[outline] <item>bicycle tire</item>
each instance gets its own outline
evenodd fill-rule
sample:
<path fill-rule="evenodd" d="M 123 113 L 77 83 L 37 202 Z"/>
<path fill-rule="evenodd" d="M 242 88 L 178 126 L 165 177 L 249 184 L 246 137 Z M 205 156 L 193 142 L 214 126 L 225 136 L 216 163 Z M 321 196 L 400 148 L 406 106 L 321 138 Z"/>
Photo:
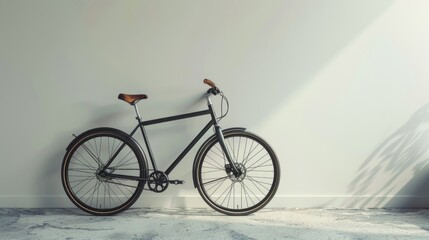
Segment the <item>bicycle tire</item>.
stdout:
<path fill-rule="evenodd" d="M 114 173 L 140 177 L 147 177 L 147 165 L 145 161 L 143 153 L 139 145 L 130 137 L 125 133 L 119 130 L 111 128 L 96 128 L 82 133 L 71 142 L 64 157 L 62 165 L 62 182 L 65 192 L 74 205 L 84 211 L 93 215 L 113 215 L 126 210 L 139 198 L 146 181 L 137 181 L 121 179 L 112 179 L 100 177 L 97 173 L 118 148 L 124 143 L 123 147 L 108 169 Z"/>
<path fill-rule="evenodd" d="M 280 167 L 276 155 L 270 146 L 261 138 L 254 134 L 244 131 L 229 131 L 224 134 L 225 141 L 235 165 L 243 171 L 242 175 L 238 177 L 228 174 L 227 166 L 229 165 L 217 139 L 213 138 L 201 147 L 201 153 L 197 158 L 195 171 L 198 191 L 205 202 L 213 209 L 224 214 L 236 216 L 251 214 L 261 209 L 269 203 L 277 191 L 280 180 Z"/>

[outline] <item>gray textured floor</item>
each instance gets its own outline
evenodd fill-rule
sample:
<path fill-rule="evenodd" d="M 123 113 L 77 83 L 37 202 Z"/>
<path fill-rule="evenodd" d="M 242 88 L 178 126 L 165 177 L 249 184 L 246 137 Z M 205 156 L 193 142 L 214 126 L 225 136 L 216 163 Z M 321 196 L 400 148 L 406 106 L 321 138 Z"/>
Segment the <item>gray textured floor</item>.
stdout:
<path fill-rule="evenodd" d="M 230 217 L 222 215 L 208 209 L 185 210 L 181 209 L 168 210 L 146 209 L 131 209 L 121 214 L 111 217 L 98 217 L 87 215 L 77 209 L 0 209 L 0 239 L 140 239 L 144 240 L 155 239 L 295 239 L 421 239 L 429 239 L 429 210 L 340 210 L 310 209 L 298 210 L 288 209 L 262 210 L 253 215 L 242 217 Z"/>

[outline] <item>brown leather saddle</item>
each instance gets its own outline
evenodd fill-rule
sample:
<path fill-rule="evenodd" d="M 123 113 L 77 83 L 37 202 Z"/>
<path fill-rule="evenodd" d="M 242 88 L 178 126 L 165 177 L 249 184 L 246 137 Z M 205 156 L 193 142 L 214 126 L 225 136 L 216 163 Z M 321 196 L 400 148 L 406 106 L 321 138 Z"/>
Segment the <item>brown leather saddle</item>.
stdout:
<path fill-rule="evenodd" d="M 118 99 L 120 99 L 130 104 L 130 105 L 134 105 L 139 101 L 142 99 L 146 99 L 149 97 L 145 94 L 127 94 L 121 93 L 118 95 Z"/>

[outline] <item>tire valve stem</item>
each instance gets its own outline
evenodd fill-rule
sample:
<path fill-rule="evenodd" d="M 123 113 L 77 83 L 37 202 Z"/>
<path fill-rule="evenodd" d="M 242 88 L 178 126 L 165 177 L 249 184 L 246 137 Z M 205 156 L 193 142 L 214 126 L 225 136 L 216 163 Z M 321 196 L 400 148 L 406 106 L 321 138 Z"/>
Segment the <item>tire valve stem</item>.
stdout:
<path fill-rule="evenodd" d="M 74 134 L 71 135 L 75 138 L 78 137 Z"/>

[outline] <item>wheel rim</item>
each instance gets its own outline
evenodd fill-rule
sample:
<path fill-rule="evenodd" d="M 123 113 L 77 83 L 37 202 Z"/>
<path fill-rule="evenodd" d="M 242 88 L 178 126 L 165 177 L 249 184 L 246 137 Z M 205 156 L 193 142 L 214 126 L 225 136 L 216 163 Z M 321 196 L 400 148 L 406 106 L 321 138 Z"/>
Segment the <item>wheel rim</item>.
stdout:
<path fill-rule="evenodd" d="M 205 198 L 217 208 L 227 211 L 236 212 L 240 212 L 253 211 L 263 206 L 271 199 L 277 188 L 277 163 L 275 159 L 275 155 L 269 147 L 262 140 L 247 134 L 233 134 L 235 135 L 225 136 L 225 143 L 237 168 L 242 170 L 243 174 L 235 177 L 232 173 L 225 170 L 225 166 L 229 165 L 217 141 L 213 142 L 207 149 L 203 155 L 204 158 L 199 169 L 200 173 L 199 178 L 201 189 Z"/>
<path fill-rule="evenodd" d="M 104 176 L 98 174 L 105 165 L 108 160 L 122 144 L 124 142 L 119 137 L 111 135 L 93 135 L 80 141 L 70 152 L 66 166 L 64 170 L 68 193 L 78 205 L 89 211 L 102 212 L 108 212 L 117 210 L 133 202 L 133 199 L 138 196 L 142 183 L 136 181 L 121 179 L 115 179 Z M 106 171 L 107 172 L 132 176 L 141 177 L 141 164 L 135 151 L 128 143 L 124 147 Z"/>

